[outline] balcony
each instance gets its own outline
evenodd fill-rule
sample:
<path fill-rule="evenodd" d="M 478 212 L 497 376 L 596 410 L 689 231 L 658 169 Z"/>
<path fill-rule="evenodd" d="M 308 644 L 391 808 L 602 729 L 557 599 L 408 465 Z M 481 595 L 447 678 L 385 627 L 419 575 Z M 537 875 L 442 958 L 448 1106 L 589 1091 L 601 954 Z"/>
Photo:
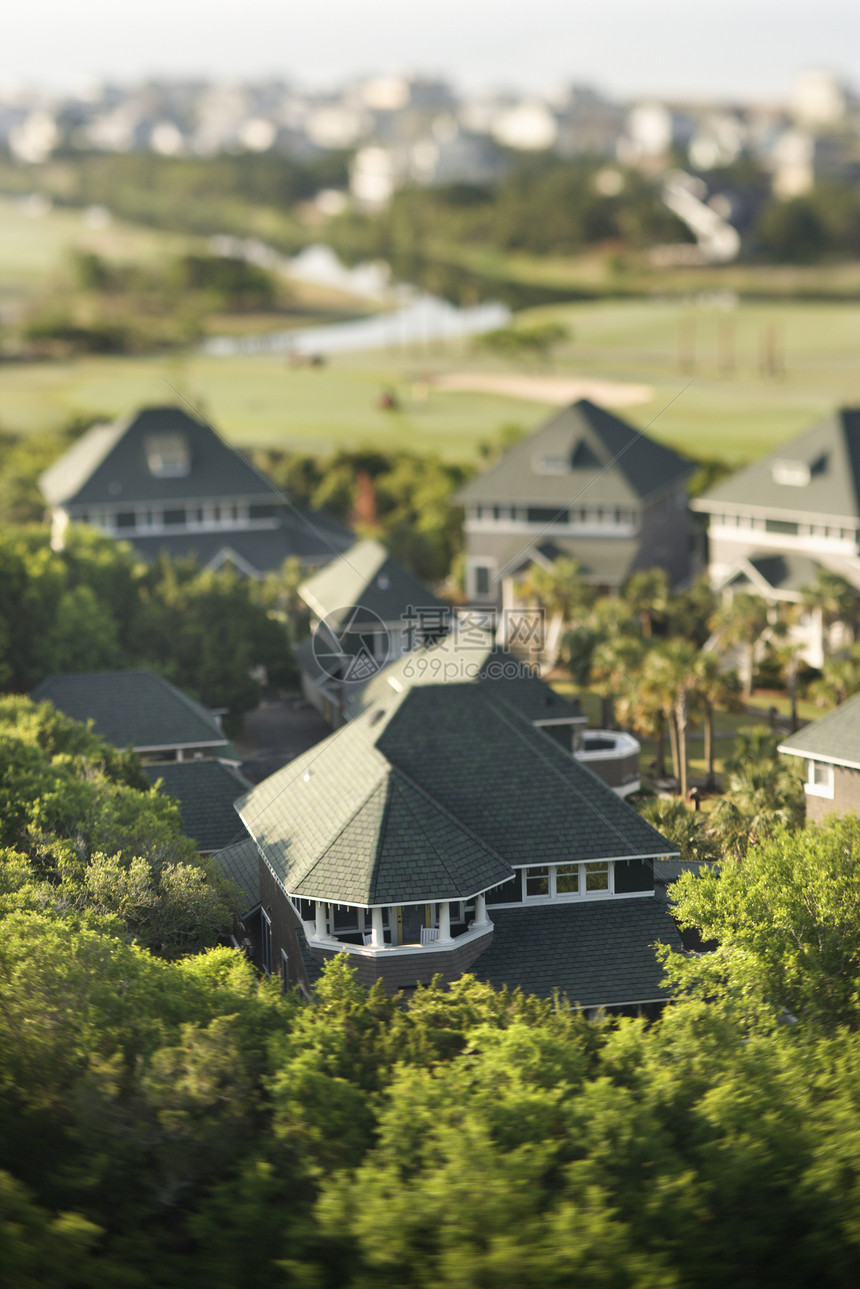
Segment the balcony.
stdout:
<path fill-rule="evenodd" d="M 626 732 L 595 729 L 590 729 L 583 732 L 574 751 L 574 756 L 585 765 L 619 796 L 624 797 L 640 789 L 640 774 L 639 761 L 641 748 L 638 740 Z"/>

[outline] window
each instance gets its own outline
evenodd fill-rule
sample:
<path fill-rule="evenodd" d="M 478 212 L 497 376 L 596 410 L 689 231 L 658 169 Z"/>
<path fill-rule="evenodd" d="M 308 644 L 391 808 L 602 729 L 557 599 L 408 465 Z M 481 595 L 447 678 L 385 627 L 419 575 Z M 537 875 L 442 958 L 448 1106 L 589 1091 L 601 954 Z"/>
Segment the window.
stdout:
<path fill-rule="evenodd" d="M 528 507 L 526 512 L 527 522 L 531 524 L 567 524 L 569 520 L 569 511 L 565 508 L 560 509 L 549 507 Z"/>
<path fill-rule="evenodd" d="M 787 521 L 768 518 L 765 522 L 765 530 L 770 533 L 777 534 L 794 535 L 798 535 L 798 523 L 795 521 Z"/>
<path fill-rule="evenodd" d="M 188 476 L 190 469 L 190 451 L 188 443 L 184 435 L 176 433 L 147 435 L 145 439 L 145 450 L 148 468 L 153 476 L 159 478 L 171 478 Z"/>
<path fill-rule="evenodd" d="M 552 865 L 528 867 L 522 870 L 522 900 L 553 898 L 586 897 L 594 895 L 615 893 L 615 861 L 590 861 L 561 863 Z M 506 900 L 510 901 L 512 897 L 505 891 Z M 505 902 L 497 899 L 493 902 Z"/>
<path fill-rule="evenodd" d="M 806 794 L 832 799 L 834 795 L 834 769 L 832 765 L 818 761 L 810 760 L 808 764 L 808 776 L 805 788 Z"/>
<path fill-rule="evenodd" d="M 550 869 L 546 866 L 529 868 L 525 869 L 525 899 L 550 895 Z"/>
<path fill-rule="evenodd" d="M 249 517 L 253 520 L 274 518 L 276 513 L 274 505 L 252 503 L 249 507 Z"/>
<path fill-rule="evenodd" d="M 585 892 L 604 891 L 610 891 L 610 881 L 609 862 L 602 863 L 588 863 L 584 864 L 585 876 Z"/>
<path fill-rule="evenodd" d="M 569 864 L 561 864 L 556 867 L 556 894 L 579 894 L 579 865 L 571 863 Z"/>
<path fill-rule="evenodd" d="M 186 521 L 186 513 L 185 508 L 171 508 L 164 511 L 163 521 L 165 525 L 171 525 L 175 526 L 184 525 Z"/>
<path fill-rule="evenodd" d="M 272 970 L 272 928 L 271 919 L 264 909 L 261 912 L 261 965 L 266 974 L 270 975 Z"/>
<path fill-rule="evenodd" d="M 484 565 L 476 565 L 474 568 L 474 574 L 475 594 L 483 596 L 490 594 L 490 570 L 488 566 Z"/>
<path fill-rule="evenodd" d="M 502 516 L 502 508 L 497 505 L 493 507 L 493 519 L 497 521 L 501 520 Z"/>
<path fill-rule="evenodd" d="M 115 522 L 116 529 L 134 529 L 136 525 L 136 517 L 134 511 L 125 511 L 116 513 Z"/>

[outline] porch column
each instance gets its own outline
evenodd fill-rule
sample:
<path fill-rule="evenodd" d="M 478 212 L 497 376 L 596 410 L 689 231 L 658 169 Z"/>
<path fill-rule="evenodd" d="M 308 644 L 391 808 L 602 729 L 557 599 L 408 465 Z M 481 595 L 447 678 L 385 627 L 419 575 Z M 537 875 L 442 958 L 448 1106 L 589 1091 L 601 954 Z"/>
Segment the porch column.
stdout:
<path fill-rule="evenodd" d="M 389 912 L 390 946 L 396 946 L 399 944 L 398 929 L 398 906 L 389 906 Z"/>
<path fill-rule="evenodd" d="M 316 938 L 321 939 L 326 938 L 327 934 L 325 905 L 318 900 L 315 905 L 315 924 Z"/>
<path fill-rule="evenodd" d="M 484 894 L 476 895 L 475 904 L 475 913 L 474 926 L 480 926 L 485 925 L 487 921 L 486 899 Z"/>
<path fill-rule="evenodd" d="M 447 902 L 440 902 L 438 906 L 438 929 L 439 933 L 438 938 L 439 943 L 450 943 L 452 939 L 450 928 L 450 904 Z"/>
<path fill-rule="evenodd" d="M 371 944 L 374 947 L 382 947 L 384 943 L 383 912 L 382 907 L 373 907 L 371 911 L 372 915 L 372 921 Z"/>

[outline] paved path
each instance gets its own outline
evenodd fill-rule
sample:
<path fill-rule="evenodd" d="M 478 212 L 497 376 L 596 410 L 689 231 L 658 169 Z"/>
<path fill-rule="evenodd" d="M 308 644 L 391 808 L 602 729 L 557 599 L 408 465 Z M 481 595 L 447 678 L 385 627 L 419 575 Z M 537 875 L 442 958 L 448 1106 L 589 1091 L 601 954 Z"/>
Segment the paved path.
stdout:
<path fill-rule="evenodd" d="M 257 709 L 247 715 L 242 736 L 234 741 L 242 757 L 242 770 L 252 782 L 257 783 L 312 747 L 332 732 L 330 727 L 314 708 L 298 696 L 282 698 L 267 693 Z"/>

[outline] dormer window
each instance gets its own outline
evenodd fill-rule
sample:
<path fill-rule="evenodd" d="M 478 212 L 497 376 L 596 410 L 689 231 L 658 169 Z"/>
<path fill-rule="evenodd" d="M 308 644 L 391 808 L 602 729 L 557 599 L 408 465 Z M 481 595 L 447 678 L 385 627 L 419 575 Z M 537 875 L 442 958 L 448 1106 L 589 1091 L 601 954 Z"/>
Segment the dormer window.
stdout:
<path fill-rule="evenodd" d="M 536 473 L 546 475 L 564 475 L 570 472 L 572 463 L 570 456 L 558 455 L 545 455 L 535 459 L 533 464 Z"/>
<path fill-rule="evenodd" d="M 808 463 L 796 460 L 778 459 L 773 462 L 772 475 L 774 482 L 785 486 L 802 487 L 808 485 L 811 479 L 811 470 Z"/>
<path fill-rule="evenodd" d="M 186 437 L 181 434 L 161 434 L 146 436 L 145 447 L 147 463 L 151 475 L 157 478 L 177 478 L 187 476 L 190 472 L 190 451 Z"/>

